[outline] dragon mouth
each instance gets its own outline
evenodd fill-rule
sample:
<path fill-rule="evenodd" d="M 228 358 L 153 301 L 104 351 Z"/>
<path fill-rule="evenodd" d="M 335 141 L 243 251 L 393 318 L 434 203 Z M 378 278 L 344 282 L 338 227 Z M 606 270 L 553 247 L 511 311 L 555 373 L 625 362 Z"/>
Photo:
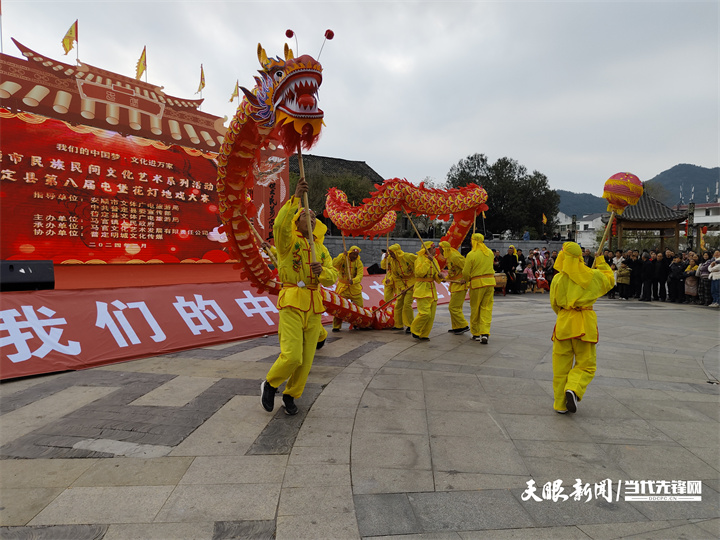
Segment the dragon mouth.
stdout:
<path fill-rule="evenodd" d="M 320 74 L 313 70 L 297 70 L 286 78 L 276 92 L 275 108 L 293 118 L 306 119 L 322 119 L 324 114 L 322 110 L 318 108 L 318 90 L 322 79 Z"/>

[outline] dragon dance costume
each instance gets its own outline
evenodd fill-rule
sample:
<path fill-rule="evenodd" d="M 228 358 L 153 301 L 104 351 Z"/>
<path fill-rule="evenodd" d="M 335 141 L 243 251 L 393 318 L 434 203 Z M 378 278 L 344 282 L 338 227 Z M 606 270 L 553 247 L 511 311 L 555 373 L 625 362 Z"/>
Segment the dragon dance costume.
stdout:
<path fill-rule="evenodd" d="M 437 292 L 435 284 L 441 281 L 440 271 L 436 262 L 428 253 L 435 243 L 431 241 L 423 242 L 423 247 L 417 254 L 414 270 L 415 276 L 415 283 L 412 297 L 416 300 L 418 312 L 410 327 L 413 336 L 422 339 L 428 339 L 433 326 L 437 304 Z"/>
<path fill-rule="evenodd" d="M 362 286 L 362 281 L 364 273 L 364 269 L 363 264 L 359 256 L 353 261 L 349 256 L 353 252 L 360 253 L 360 248 L 356 246 L 351 246 L 346 257 L 346 253 L 342 253 L 333 259 L 332 264 L 338 273 L 339 279 L 335 291 L 340 296 L 348 299 L 358 306 L 363 307 Z M 343 320 L 334 316 L 333 323 L 333 330 L 340 330 Z"/>
<path fill-rule="evenodd" d="M 452 331 L 459 330 L 467 330 L 468 323 L 463 313 L 463 307 L 467 291 L 467 283 L 457 283 L 463 279 L 463 270 L 466 260 L 457 249 L 452 248 L 449 242 L 445 241 L 441 241 L 439 245 L 443 251 L 443 256 L 446 261 L 448 272 L 447 280 L 451 281 L 449 289 L 450 295 L 450 301 L 448 305 L 448 309 L 451 319 L 451 327 Z"/>
<path fill-rule="evenodd" d="M 575 412 L 576 404 L 574 397 L 581 400 L 596 371 L 596 345 L 598 338 L 597 317 L 592 307 L 596 300 L 614 287 L 614 274 L 603 257 L 597 257 L 597 269 L 591 269 L 583 264 L 581 247 L 573 242 L 565 242 L 553 268 L 560 273 L 554 275 L 550 289 L 550 299 L 552 308 L 557 315 L 556 324 L 553 331 L 553 375 L 554 409 L 559 412 Z"/>
<path fill-rule="evenodd" d="M 484 344 L 490 334 L 494 296 L 495 279 L 494 274 L 494 253 L 484 244 L 484 236 L 478 232 L 471 236 L 472 251 L 467 255 L 463 272 L 463 276 L 470 289 L 470 300 L 471 314 L 470 329 L 473 339 L 480 340 L 481 336 L 485 336 Z"/>
<path fill-rule="evenodd" d="M 293 196 L 280 209 L 274 223 L 273 232 L 278 255 L 278 275 L 283 284 L 278 299 L 277 306 L 279 310 L 279 338 L 281 353 L 267 374 L 266 380 L 274 389 L 287 380 L 284 393 L 296 399 L 302 395 L 310 370 L 322 328 L 321 316 L 325 309 L 318 285 L 331 286 L 337 281 L 337 272 L 333 266 L 331 256 L 323 243 L 326 226 L 318 220 L 313 231 L 316 256 L 323 267 L 320 276 L 314 276 L 310 269 L 311 255 L 309 241 L 297 230 L 297 220 L 301 214 L 300 198 Z"/>

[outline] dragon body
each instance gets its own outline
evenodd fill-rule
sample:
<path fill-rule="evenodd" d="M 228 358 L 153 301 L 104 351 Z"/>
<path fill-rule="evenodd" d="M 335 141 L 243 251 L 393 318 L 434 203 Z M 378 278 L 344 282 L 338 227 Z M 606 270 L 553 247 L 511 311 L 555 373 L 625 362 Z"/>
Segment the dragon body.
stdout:
<path fill-rule="evenodd" d="M 217 190 L 219 198 L 219 212 L 228 241 L 229 249 L 245 277 L 259 290 L 278 295 L 282 285 L 276 278 L 276 271 L 269 268 L 261 252 L 260 242 L 250 221 L 257 211 L 252 202 L 250 193 L 264 164 L 261 157 L 261 148 L 282 146 L 288 155 L 302 148 L 310 149 L 319 137 L 323 124 L 323 112 L 317 107 L 317 92 L 322 82 L 322 65 L 308 54 L 296 57 L 286 44 L 283 58 L 269 58 L 262 46 L 258 44 L 259 76 L 255 76 L 256 86 L 252 91 L 242 88 L 244 96 L 229 126 L 218 156 Z M 344 193 L 333 188 L 328 195 L 327 214 L 340 229 L 351 235 L 375 236 L 388 233 L 394 228 L 397 210 L 447 219 L 453 214 L 453 224 L 444 239 L 456 247 L 462 243 L 478 212 L 486 209 L 487 193 L 478 186 L 470 185 L 458 190 L 436 190 L 414 185 L 404 180 L 395 179 L 387 181 L 359 207 L 350 206 Z M 323 299 L 327 313 L 340 318 L 356 326 L 381 328 L 393 325 L 392 304 L 375 310 L 359 307 L 332 291 L 322 288 Z"/>

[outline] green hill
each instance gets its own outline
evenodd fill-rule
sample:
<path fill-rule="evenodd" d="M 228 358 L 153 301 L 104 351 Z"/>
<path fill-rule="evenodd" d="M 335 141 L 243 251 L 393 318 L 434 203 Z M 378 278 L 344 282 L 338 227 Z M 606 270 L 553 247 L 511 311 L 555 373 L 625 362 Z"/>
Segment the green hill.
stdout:
<path fill-rule="evenodd" d="M 589 214 L 605 212 L 607 208 L 607 201 L 600 197 L 586 193 L 579 194 L 562 190 L 555 190 L 560 196 L 559 210 L 564 213 L 570 216 L 575 214 L 579 217 Z"/>
<path fill-rule="evenodd" d="M 715 200 L 717 183 L 720 179 L 720 167 L 707 168 L 689 164 L 679 164 L 647 181 L 646 186 L 653 192 L 653 196 L 667 205 L 676 205 L 680 199 L 680 192 L 681 186 L 684 202 L 690 202 L 692 191 L 694 186 L 694 202 L 699 203 L 705 203 L 708 191 L 710 196 L 710 201 Z"/>

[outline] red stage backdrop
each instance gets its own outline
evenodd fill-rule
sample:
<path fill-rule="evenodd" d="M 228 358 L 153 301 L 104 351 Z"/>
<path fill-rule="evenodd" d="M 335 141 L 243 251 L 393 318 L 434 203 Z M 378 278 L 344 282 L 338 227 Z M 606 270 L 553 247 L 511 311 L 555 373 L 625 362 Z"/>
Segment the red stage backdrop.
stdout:
<path fill-rule="evenodd" d="M 215 155 L 180 146 L 168 146 L 158 142 L 85 126 L 74 126 L 65 122 L 27 113 L 14 114 L 0 108 L 2 138 L 0 186 L 0 259 L 52 260 L 56 263 L 88 262 L 124 263 L 130 261 L 172 262 L 206 260 L 223 263 L 229 257 L 222 249 L 218 232 Z M 256 223 L 263 236 L 269 236 L 276 209 L 287 199 L 288 170 L 286 159 L 278 152 L 267 151 L 268 163 L 258 173 L 258 185 L 253 195 L 258 211 Z"/>
<path fill-rule="evenodd" d="M 277 333 L 278 312 L 275 306 L 277 298 L 257 291 L 246 282 L 224 284 L 193 284 L 110 289 L 61 290 L 3 293 L 0 314 L 0 379 L 78 369 L 258 336 Z M 382 274 L 363 278 L 363 294 L 366 306 L 377 306 L 383 303 Z M 439 303 L 450 302 L 447 286 L 438 285 Z M 324 323 L 332 319 L 326 315 Z"/>

